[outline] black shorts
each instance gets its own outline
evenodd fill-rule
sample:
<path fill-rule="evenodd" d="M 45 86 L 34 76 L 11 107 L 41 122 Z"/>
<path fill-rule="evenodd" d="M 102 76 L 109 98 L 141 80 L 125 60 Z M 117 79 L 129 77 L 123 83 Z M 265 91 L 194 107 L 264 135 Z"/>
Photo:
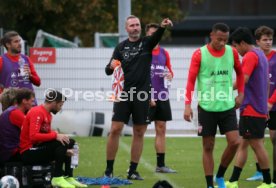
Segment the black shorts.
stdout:
<path fill-rule="evenodd" d="M 133 124 L 136 125 L 141 125 L 150 124 L 149 113 L 149 102 L 148 100 L 144 101 L 135 100 L 131 101 L 126 101 L 114 102 L 113 108 L 113 112 L 112 121 L 125 122 L 123 123 L 128 124 L 130 116 L 131 114 L 132 116 Z"/>
<path fill-rule="evenodd" d="M 267 122 L 267 125 L 270 130 L 276 130 L 276 111 L 270 111 L 269 114 L 270 118 Z"/>
<path fill-rule="evenodd" d="M 158 100 L 154 102 L 156 102 L 156 106 L 152 107 L 150 107 L 150 112 L 149 116 L 151 121 L 168 121 L 172 120 L 172 116 L 170 104 L 170 101 L 168 100 L 162 101 Z"/>
<path fill-rule="evenodd" d="M 217 130 L 217 126 L 218 126 L 221 134 L 224 134 L 230 131 L 237 130 L 238 130 L 237 119 L 236 115 L 236 111 L 233 107 L 232 109 L 221 112 L 212 112 L 206 111 L 199 106 L 198 107 L 198 135 L 201 136 L 215 136 Z"/>
<path fill-rule="evenodd" d="M 255 117 L 247 116 L 242 116 L 240 117 L 239 126 L 239 131 L 241 136 L 245 139 L 250 139 L 255 138 L 259 139 L 264 138 L 264 136 L 266 125 L 266 118 Z"/>

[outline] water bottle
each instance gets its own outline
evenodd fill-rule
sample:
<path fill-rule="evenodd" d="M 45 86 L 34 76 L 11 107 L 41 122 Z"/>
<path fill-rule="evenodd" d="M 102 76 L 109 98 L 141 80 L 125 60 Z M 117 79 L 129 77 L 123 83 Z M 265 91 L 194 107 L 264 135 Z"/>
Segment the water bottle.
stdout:
<path fill-rule="evenodd" d="M 19 72 L 20 76 L 25 77 L 26 75 L 25 70 L 24 72 L 25 61 L 20 55 L 19 60 Z"/>
<path fill-rule="evenodd" d="M 168 79 L 167 76 L 170 72 L 168 69 L 165 69 L 164 72 L 164 87 L 168 89 L 172 88 L 171 87 L 171 80 Z"/>
<path fill-rule="evenodd" d="M 77 143 L 75 143 L 72 149 L 73 149 L 73 155 L 71 157 L 71 168 L 76 168 L 78 166 L 79 158 L 79 147 Z"/>

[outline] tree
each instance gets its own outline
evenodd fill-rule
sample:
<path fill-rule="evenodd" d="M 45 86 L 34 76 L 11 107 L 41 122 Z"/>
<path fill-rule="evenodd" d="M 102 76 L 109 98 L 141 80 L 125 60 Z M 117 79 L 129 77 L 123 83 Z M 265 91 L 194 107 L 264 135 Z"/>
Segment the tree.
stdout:
<path fill-rule="evenodd" d="M 109 0 L 42 0 L 0 0 L 0 26 L 6 30 L 17 30 L 23 38 L 31 45 L 33 44 L 37 31 L 41 29 L 47 32 L 72 41 L 75 36 L 79 36 L 83 43 L 83 46 L 90 46 L 93 44 L 94 32 L 118 32 L 118 5 L 117 1 Z M 152 1 L 132 0 L 132 12 L 137 16 L 142 18 L 142 25 L 151 22 L 160 22 L 162 18 L 169 17 L 176 21 L 182 18 L 182 14 L 178 7 L 178 0 L 164 1 L 160 0 Z"/>

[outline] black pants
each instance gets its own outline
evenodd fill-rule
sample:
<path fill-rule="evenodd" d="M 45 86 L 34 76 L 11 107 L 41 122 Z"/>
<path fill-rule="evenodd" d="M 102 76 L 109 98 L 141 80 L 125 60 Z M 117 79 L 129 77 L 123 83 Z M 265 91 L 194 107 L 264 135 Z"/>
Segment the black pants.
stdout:
<path fill-rule="evenodd" d="M 70 143 L 62 146 L 61 142 L 55 140 L 55 141 L 46 142 L 38 145 L 23 152 L 21 157 L 24 164 L 35 165 L 40 165 L 47 164 L 50 162 L 55 161 L 55 170 L 53 176 L 54 177 L 66 176 L 73 177 L 73 169 L 70 167 L 71 163 L 71 157 L 66 156 L 66 152 L 68 148 L 69 149 L 73 148 L 75 141 L 76 140 L 70 139 Z M 65 166 L 65 171 L 63 171 L 63 163 Z"/>

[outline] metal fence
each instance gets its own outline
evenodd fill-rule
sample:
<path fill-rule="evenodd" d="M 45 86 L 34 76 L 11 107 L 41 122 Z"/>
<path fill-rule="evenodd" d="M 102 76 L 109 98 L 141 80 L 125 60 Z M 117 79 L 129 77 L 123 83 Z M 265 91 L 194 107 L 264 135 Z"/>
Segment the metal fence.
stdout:
<path fill-rule="evenodd" d="M 39 103 L 44 101 L 44 93 L 47 88 L 53 88 L 64 91 L 68 95 L 72 93 L 72 95 L 64 105 L 63 111 L 72 111 L 80 115 L 75 115 L 76 119 L 80 118 L 84 119 L 80 114 L 90 112 L 103 112 L 105 115 L 105 124 L 110 126 L 113 103 L 103 100 L 99 101 L 95 100 L 85 100 L 84 93 L 94 94 L 97 92 L 104 92 L 111 91 L 111 77 L 106 75 L 104 70 L 106 65 L 109 61 L 113 51 L 113 49 L 107 48 L 76 48 L 72 49 L 57 49 L 57 59 L 55 64 L 36 64 L 35 67 L 42 81 L 41 87 L 35 88 L 36 95 Z M 193 123 L 188 123 L 183 120 L 184 104 L 184 98 L 177 97 L 177 93 L 183 93 L 186 85 L 190 60 L 195 47 L 183 47 L 179 48 L 167 48 L 171 58 L 171 62 L 174 72 L 174 77 L 170 91 L 170 98 L 173 117 L 173 121 L 168 122 L 167 126 L 168 132 L 180 133 L 177 131 L 183 131 L 187 133 L 191 132 L 195 133 L 196 127 Z M 154 125 L 149 125 L 149 132 L 154 129 Z M 59 119 L 58 123 L 62 123 L 62 119 Z M 196 105 L 196 102 L 193 103 L 193 109 Z M 91 95 L 89 99 L 93 98 Z"/>

